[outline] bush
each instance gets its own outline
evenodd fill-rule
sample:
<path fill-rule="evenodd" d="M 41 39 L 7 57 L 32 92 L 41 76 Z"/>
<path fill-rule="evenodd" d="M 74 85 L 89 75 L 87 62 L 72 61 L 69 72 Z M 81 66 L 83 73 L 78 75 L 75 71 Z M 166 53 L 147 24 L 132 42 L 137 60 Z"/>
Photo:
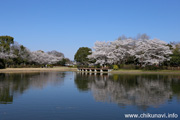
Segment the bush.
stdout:
<path fill-rule="evenodd" d="M 109 70 L 110 69 L 113 69 L 113 65 L 108 65 Z"/>
<path fill-rule="evenodd" d="M 5 65 L 4 60 L 0 59 L 0 69 L 4 69 L 5 67 Z"/>
<path fill-rule="evenodd" d="M 136 65 L 135 68 L 136 69 L 141 69 L 141 66 L 140 65 Z"/>
<path fill-rule="evenodd" d="M 127 64 L 129 65 L 123 64 L 121 64 L 120 67 L 122 69 L 136 69 L 136 66 L 132 64 Z"/>
<path fill-rule="evenodd" d="M 144 67 L 144 70 L 159 70 L 161 68 L 159 66 L 153 65 L 148 65 Z"/>
<path fill-rule="evenodd" d="M 125 65 L 124 64 L 123 69 L 135 69 L 135 65 L 131 64 L 127 65 Z"/>
<path fill-rule="evenodd" d="M 113 65 L 113 70 L 118 70 L 120 68 L 116 65 Z"/>
<path fill-rule="evenodd" d="M 53 65 L 49 64 L 46 66 L 49 68 L 53 68 Z"/>
<path fill-rule="evenodd" d="M 77 65 L 77 68 L 87 68 L 89 66 L 85 65 Z"/>
<path fill-rule="evenodd" d="M 72 68 L 77 68 L 77 65 L 73 65 Z"/>

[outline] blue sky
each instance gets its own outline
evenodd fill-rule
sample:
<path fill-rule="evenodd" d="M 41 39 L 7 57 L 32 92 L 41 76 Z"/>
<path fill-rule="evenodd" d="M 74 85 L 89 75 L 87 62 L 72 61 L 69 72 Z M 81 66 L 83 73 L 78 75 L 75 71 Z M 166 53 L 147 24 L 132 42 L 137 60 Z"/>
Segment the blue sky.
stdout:
<path fill-rule="evenodd" d="M 116 39 L 122 34 L 133 37 L 140 33 L 146 33 L 152 37 L 150 38 L 158 38 L 167 42 L 173 41 L 180 42 L 180 0 L 0 0 L 0 35 L 8 35 L 13 36 L 18 43 L 22 44 L 31 50 L 43 50 L 45 51 L 56 50 L 66 54 L 64 55 L 72 60 L 75 54 L 79 47 L 88 47 L 92 48 L 95 41 L 112 41 Z"/>

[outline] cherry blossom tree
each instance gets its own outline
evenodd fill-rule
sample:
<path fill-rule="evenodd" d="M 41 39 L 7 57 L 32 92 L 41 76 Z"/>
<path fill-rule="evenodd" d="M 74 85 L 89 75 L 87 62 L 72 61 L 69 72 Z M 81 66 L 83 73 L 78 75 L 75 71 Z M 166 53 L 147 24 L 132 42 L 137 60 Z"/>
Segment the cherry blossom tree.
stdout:
<path fill-rule="evenodd" d="M 15 55 L 14 55 L 12 50 L 8 51 L 4 51 L 2 47 L 0 48 L 1 50 L 0 55 L 0 59 L 4 59 L 13 58 L 17 56 Z"/>
<path fill-rule="evenodd" d="M 61 60 L 62 60 L 63 57 L 58 57 L 54 55 L 49 54 L 39 50 L 40 51 L 37 51 L 31 52 L 30 58 L 32 59 L 30 61 L 40 64 L 54 64 Z"/>
<path fill-rule="evenodd" d="M 95 64 L 105 65 L 106 64 L 111 63 L 114 61 L 109 61 L 108 54 L 112 54 L 109 52 L 113 51 L 111 50 L 112 48 L 110 46 L 110 42 L 103 42 L 97 41 L 96 43 L 95 41 L 95 46 L 93 47 L 94 51 L 92 51 L 92 54 L 87 57 L 90 59 L 96 60 Z"/>
<path fill-rule="evenodd" d="M 15 41 L 13 45 L 12 44 L 11 48 L 13 52 L 17 57 L 16 61 L 17 59 L 17 63 L 20 59 L 20 62 L 27 62 L 30 58 L 31 51 L 27 49 L 27 48 L 22 45 L 21 45 L 17 42 Z"/>
<path fill-rule="evenodd" d="M 125 39 L 123 40 L 116 40 L 112 42 L 111 41 L 110 48 L 111 48 L 109 53 L 108 54 L 109 61 L 112 61 L 108 63 L 111 63 L 109 64 L 115 63 L 113 64 L 118 64 L 122 63 L 126 61 L 128 57 L 134 54 L 133 50 L 132 50 L 134 46 L 133 47 L 134 43 L 134 40 L 130 39 Z"/>
<path fill-rule="evenodd" d="M 150 39 L 146 39 L 145 40 L 146 36 L 142 38 L 144 39 L 139 38 L 138 40 L 134 40 L 130 38 L 121 40 L 117 40 L 110 42 L 100 42 L 98 41 L 96 42 L 94 48 L 93 46 L 94 51 L 92 51 L 92 54 L 88 56 L 88 58 L 97 60 L 96 61 L 96 64 L 102 64 L 100 65 L 111 64 L 120 64 L 125 62 L 130 57 L 136 58 L 134 60 L 134 61 L 137 60 L 140 64 L 144 66 L 147 65 L 160 64 L 165 61 L 169 61 L 170 59 L 170 54 L 172 54 L 172 53 L 168 45 L 163 41 L 156 39 L 148 40 Z"/>
<path fill-rule="evenodd" d="M 6 67 L 7 63 L 5 61 L 11 58 L 14 58 L 18 56 L 14 55 L 12 50 L 6 51 L 3 50 L 3 47 L 0 47 L 0 51 L 1 49 L 0 54 L 0 69 L 4 69 Z"/>
<path fill-rule="evenodd" d="M 109 64 L 116 64 L 121 63 L 127 59 L 127 57 L 131 56 L 134 52 L 132 50 L 134 43 L 133 45 L 134 41 L 135 40 L 130 39 L 126 39 L 122 40 L 118 40 L 111 42 L 99 42 L 99 41 L 95 43 L 95 46 L 93 48 L 94 50 L 91 55 L 87 56 L 91 59 L 95 59 L 96 60 L 96 64 L 102 64 L 100 65 Z"/>
<path fill-rule="evenodd" d="M 15 41 L 14 42 L 14 38 L 10 36 L 0 36 L 0 64 L 3 63 L 0 66 L 4 66 L 1 68 L 5 68 L 5 66 L 11 66 L 20 65 L 24 64 L 24 65 L 33 63 L 42 64 L 54 64 L 60 61 L 64 58 L 64 54 L 60 52 L 53 50 L 55 51 L 46 52 L 48 53 L 41 51 L 36 51 L 32 52 L 22 45 L 21 45 Z"/>
<path fill-rule="evenodd" d="M 50 56 L 51 55 L 58 57 L 63 57 L 64 59 L 64 54 L 55 50 L 47 52 Z"/>
<path fill-rule="evenodd" d="M 156 65 L 160 64 L 165 61 L 169 61 L 170 59 L 170 54 L 172 54 L 172 53 L 168 45 L 163 41 L 157 39 L 149 40 L 145 39 L 147 40 L 139 40 L 135 42 L 135 47 L 134 51 L 135 59 L 136 59 L 143 65 L 151 65 L 156 64 Z"/>

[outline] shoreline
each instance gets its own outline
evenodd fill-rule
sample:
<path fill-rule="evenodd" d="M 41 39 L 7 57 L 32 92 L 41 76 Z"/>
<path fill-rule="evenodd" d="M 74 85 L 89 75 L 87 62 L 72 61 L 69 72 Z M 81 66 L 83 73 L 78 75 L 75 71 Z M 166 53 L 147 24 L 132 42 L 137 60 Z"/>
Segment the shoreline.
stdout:
<path fill-rule="evenodd" d="M 77 71 L 77 69 L 75 68 L 61 67 L 57 67 L 53 68 L 12 68 L 0 69 L 0 73 L 25 73 L 40 72 L 52 72 L 55 71 L 53 72 L 62 71 Z"/>
<path fill-rule="evenodd" d="M 157 71 L 153 70 L 114 70 L 110 72 L 113 74 L 173 74 L 180 75 L 180 70 L 155 70 Z"/>
<path fill-rule="evenodd" d="M 78 72 L 77 69 L 77 68 L 61 67 L 56 67 L 52 68 L 12 68 L 0 69 L 0 73 L 25 73 L 40 72 L 52 72 L 63 71 L 61 72 L 69 71 Z M 180 70 L 160 70 L 154 71 L 146 70 L 148 71 L 142 70 L 114 70 L 108 73 L 115 74 L 179 74 L 180 76 Z"/>

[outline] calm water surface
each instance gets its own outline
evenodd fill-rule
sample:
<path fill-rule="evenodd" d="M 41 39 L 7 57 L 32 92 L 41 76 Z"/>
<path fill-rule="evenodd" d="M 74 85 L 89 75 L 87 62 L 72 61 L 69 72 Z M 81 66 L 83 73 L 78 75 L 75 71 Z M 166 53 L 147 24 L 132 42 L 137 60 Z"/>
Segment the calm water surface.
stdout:
<path fill-rule="evenodd" d="M 43 73 L 17 74 L 0 74 L 0 120 L 125 120 L 124 114 L 132 113 L 133 114 L 137 113 L 138 114 L 147 113 L 156 114 L 173 113 L 178 114 L 180 120 L 180 75 L 116 75 L 118 74 L 110 75 L 106 74 L 102 75 L 98 74 L 85 74 L 73 72 L 41 72 Z"/>

